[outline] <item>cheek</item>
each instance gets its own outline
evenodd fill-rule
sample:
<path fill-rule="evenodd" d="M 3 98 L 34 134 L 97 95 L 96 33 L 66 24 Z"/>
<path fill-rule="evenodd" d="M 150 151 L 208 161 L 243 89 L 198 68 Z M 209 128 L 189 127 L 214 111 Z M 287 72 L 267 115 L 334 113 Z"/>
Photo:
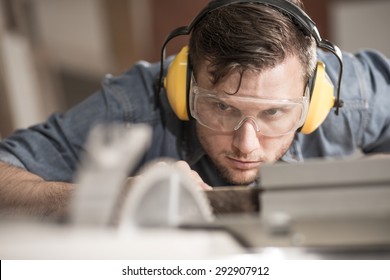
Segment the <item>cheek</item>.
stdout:
<path fill-rule="evenodd" d="M 264 138 L 260 139 L 261 146 L 264 154 L 266 158 L 270 161 L 274 161 L 278 160 L 284 155 L 291 145 L 292 142 L 294 138 L 294 134 L 289 135 L 291 134 L 280 137 L 274 138 Z"/>
<path fill-rule="evenodd" d="M 203 148 L 206 152 L 208 155 L 217 154 L 225 150 L 229 150 L 231 146 L 232 138 L 232 136 L 219 133 L 216 132 L 203 127 L 199 124 L 197 127 L 197 134 L 200 142 Z"/>

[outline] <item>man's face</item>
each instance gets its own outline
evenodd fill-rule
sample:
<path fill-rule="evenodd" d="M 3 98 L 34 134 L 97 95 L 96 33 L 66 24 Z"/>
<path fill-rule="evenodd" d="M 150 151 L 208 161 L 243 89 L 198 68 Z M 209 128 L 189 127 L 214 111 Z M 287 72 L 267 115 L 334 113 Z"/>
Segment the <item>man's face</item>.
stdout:
<path fill-rule="evenodd" d="M 244 121 L 240 127 L 231 132 L 222 132 L 210 129 L 202 125 L 197 122 L 197 132 L 200 143 L 223 177 L 230 183 L 240 185 L 246 185 L 254 181 L 257 177 L 262 163 L 275 162 L 283 156 L 290 146 L 294 137 L 294 132 L 288 133 L 281 136 L 265 136 L 261 134 L 262 127 L 257 127 L 253 120 L 249 118 Z M 235 93 L 233 97 L 253 97 L 265 99 L 297 99 L 302 97 L 305 87 L 305 83 L 303 77 L 303 69 L 296 57 L 289 57 L 282 63 L 271 69 L 258 73 L 250 71 L 245 71 L 240 85 L 240 73 L 233 73 L 222 79 L 218 84 L 214 85 L 210 82 L 210 77 L 207 71 L 207 64 L 204 64 L 197 75 L 196 82 L 199 87 L 215 92 L 220 92 Z M 248 110 L 253 111 L 253 104 L 248 104 Z M 240 110 L 246 110 L 241 103 Z"/>

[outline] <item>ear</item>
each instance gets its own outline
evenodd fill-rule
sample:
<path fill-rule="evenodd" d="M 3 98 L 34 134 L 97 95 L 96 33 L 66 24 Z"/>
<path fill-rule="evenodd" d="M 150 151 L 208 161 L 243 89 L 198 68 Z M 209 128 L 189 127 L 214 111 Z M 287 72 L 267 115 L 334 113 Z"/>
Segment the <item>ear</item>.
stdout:
<path fill-rule="evenodd" d="M 171 107 L 177 116 L 181 120 L 189 120 L 189 116 L 187 108 L 188 98 L 189 79 L 188 54 L 188 46 L 184 46 L 174 59 L 170 65 L 165 79 L 164 80 L 164 86 L 166 90 L 169 103 Z"/>
<path fill-rule="evenodd" d="M 310 134 L 320 126 L 334 106 L 335 101 L 334 92 L 334 87 L 330 80 L 325 71 L 325 64 L 322 62 L 318 62 L 311 90 L 310 100 L 308 112 L 306 119 L 303 125 L 300 130 L 301 133 L 306 134 Z"/>

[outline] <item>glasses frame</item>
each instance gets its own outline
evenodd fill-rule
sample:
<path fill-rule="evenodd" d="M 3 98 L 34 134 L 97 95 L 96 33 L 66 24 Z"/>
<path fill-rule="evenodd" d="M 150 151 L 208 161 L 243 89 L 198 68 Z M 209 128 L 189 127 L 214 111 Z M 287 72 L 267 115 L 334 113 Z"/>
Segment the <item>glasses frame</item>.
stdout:
<path fill-rule="evenodd" d="M 293 128 L 288 131 L 284 133 L 278 134 L 266 134 L 261 131 L 258 127 L 257 121 L 255 121 L 256 125 L 256 132 L 264 136 L 271 137 L 276 137 L 294 133 L 299 130 L 299 128 L 303 126 L 308 112 L 309 107 L 310 93 L 309 94 L 310 89 L 308 85 L 306 85 L 303 95 L 299 98 L 291 99 L 275 99 L 255 97 L 247 97 L 232 95 L 224 93 L 218 93 L 198 86 L 196 81 L 192 74 L 190 89 L 189 104 L 191 116 L 201 125 L 210 129 L 214 131 L 227 133 L 232 132 L 239 130 L 241 126 L 245 123 L 247 119 L 256 119 L 256 117 L 249 115 L 242 114 L 242 118 L 238 121 L 236 126 L 231 130 L 219 130 L 209 126 L 200 119 L 196 107 L 195 100 L 197 96 L 206 97 L 218 98 L 218 96 L 223 95 L 223 99 L 242 100 L 248 102 L 257 102 L 261 100 L 268 104 L 302 104 L 302 112 L 298 122 Z"/>

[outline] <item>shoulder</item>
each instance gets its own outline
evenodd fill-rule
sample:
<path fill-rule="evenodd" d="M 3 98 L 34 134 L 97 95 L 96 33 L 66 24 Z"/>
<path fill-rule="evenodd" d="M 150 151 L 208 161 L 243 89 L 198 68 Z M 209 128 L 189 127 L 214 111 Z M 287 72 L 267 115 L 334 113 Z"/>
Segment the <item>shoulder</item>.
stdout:
<path fill-rule="evenodd" d="M 144 61 L 139 61 L 126 71 L 119 75 L 115 75 L 107 74 L 103 80 L 102 85 L 103 94 L 106 96 L 107 100 L 114 100 L 124 115 L 124 120 L 128 122 L 147 122 L 152 120 L 157 117 L 156 108 L 157 87 L 156 87 L 160 69 L 160 63 L 151 63 Z"/>
<path fill-rule="evenodd" d="M 119 75 L 115 76 L 111 74 L 107 74 L 103 80 L 103 89 L 108 90 L 112 89 L 119 91 L 124 91 L 132 89 L 142 89 L 147 92 L 151 94 L 154 92 L 154 86 L 158 77 L 160 67 L 160 63 L 151 63 L 144 61 L 139 61 L 133 65 L 126 71 Z"/>

